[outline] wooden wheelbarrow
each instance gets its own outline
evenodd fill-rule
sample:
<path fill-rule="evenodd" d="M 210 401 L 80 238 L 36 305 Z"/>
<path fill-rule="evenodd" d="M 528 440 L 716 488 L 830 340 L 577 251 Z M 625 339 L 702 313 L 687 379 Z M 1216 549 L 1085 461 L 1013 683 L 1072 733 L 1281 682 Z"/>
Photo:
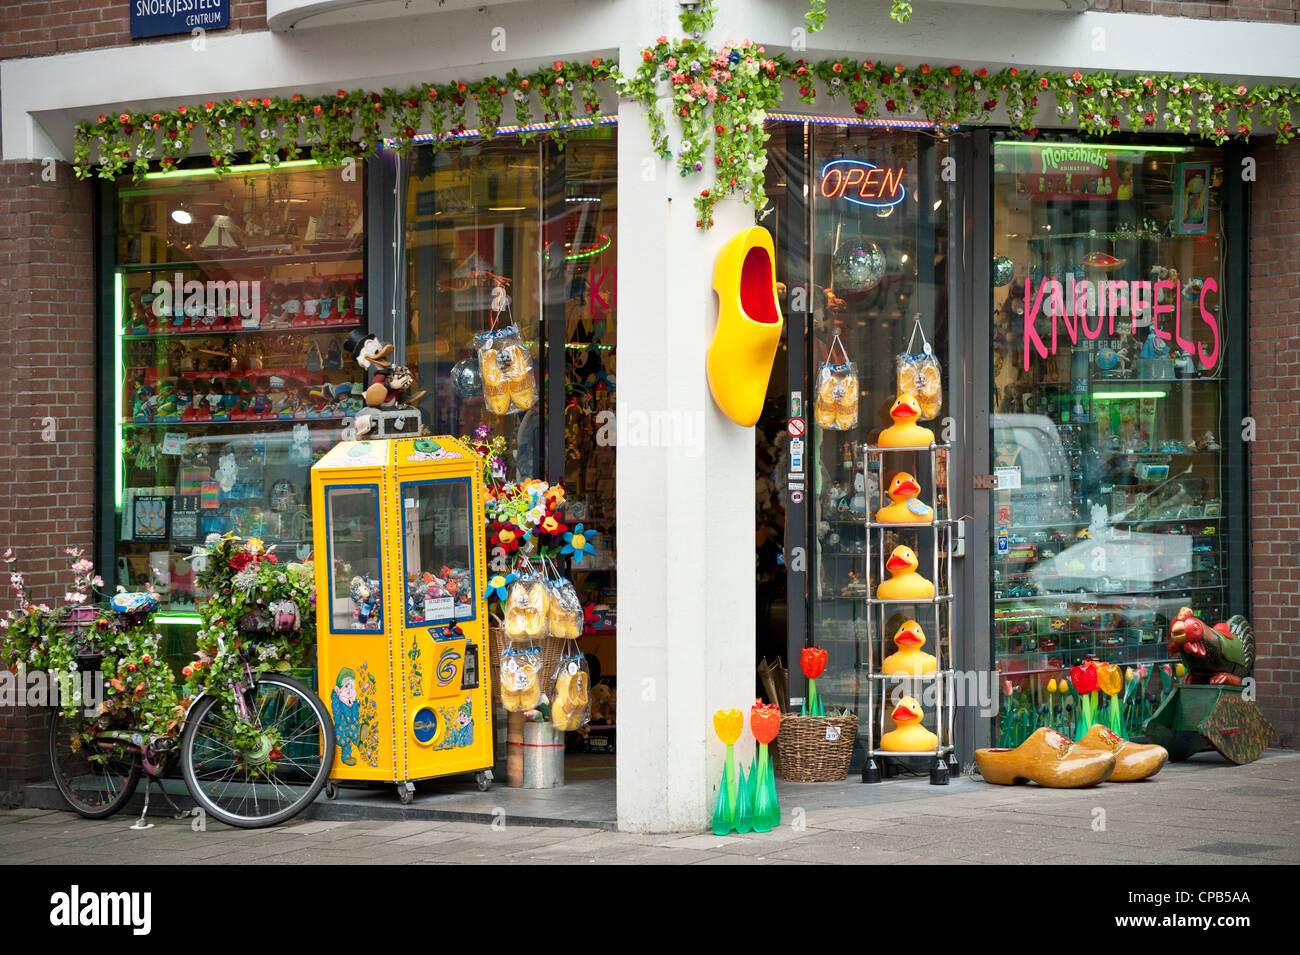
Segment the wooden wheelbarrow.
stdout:
<path fill-rule="evenodd" d="M 1273 736 L 1273 725 L 1263 716 L 1254 700 L 1243 699 L 1241 686 L 1219 685 L 1179 684 L 1145 724 L 1144 731 L 1149 741 L 1166 747 L 1172 761 L 1181 761 L 1207 749 L 1213 749 L 1231 762 L 1239 765 L 1254 761 L 1263 753 Z"/>

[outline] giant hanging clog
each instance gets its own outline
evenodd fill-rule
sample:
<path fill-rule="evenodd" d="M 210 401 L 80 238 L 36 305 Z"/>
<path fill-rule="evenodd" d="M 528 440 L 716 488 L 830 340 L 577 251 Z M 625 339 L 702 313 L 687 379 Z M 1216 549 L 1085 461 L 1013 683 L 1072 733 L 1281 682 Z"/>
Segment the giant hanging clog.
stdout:
<path fill-rule="evenodd" d="M 777 296 L 772 238 L 765 228 L 753 227 L 741 231 L 723 246 L 715 262 L 713 286 L 719 297 L 718 323 L 705 360 L 710 391 L 722 412 L 742 427 L 753 427 L 760 417 L 777 348 L 782 334 L 783 320 Z"/>

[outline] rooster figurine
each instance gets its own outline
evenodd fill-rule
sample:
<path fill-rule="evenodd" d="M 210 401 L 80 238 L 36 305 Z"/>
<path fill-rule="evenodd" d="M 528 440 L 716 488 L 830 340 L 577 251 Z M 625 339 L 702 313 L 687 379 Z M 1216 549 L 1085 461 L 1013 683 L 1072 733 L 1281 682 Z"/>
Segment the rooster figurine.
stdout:
<path fill-rule="evenodd" d="M 1233 616 L 1226 622 L 1209 627 L 1186 606 L 1178 611 L 1171 628 L 1169 648 L 1170 652 L 1178 652 L 1187 669 L 1184 683 L 1240 686 L 1243 679 L 1252 676 L 1255 657 L 1255 640 L 1252 626 L 1246 618 L 1240 615 Z"/>

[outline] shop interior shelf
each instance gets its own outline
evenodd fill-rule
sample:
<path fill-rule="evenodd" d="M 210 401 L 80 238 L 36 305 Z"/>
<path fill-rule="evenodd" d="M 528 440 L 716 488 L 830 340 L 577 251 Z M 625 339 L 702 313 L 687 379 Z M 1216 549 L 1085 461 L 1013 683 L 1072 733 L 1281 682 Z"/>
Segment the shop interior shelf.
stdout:
<path fill-rule="evenodd" d="M 872 529 L 901 530 L 950 526 L 955 526 L 960 523 L 957 519 L 945 518 L 922 522 L 894 523 L 881 523 L 873 521 L 859 522 Z"/>
<path fill-rule="evenodd" d="M 906 674 L 885 674 L 871 671 L 868 675 L 870 679 L 878 681 L 933 680 L 953 674 L 953 669 L 943 669 L 931 673 L 918 675 Z M 856 669 L 869 670 L 869 664 L 856 664 Z"/>
<path fill-rule="evenodd" d="M 320 422 L 342 421 L 346 416 L 338 415 L 309 418 L 273 418 L 238 420 L 233 421 L 225 420 L 218 421 L 208 420 L 174 420 L 143 422 L 131 420 L 122 420 L 118 422 L 121 426 L 142 428 L 155 427 L 198 426 L 207 427 L 227 427 L 245 425 L 265 426 L 270 425 L 305 424 Z"/>
<path fill-rule="evenodd" d="M 878 454 L 896 452 L 917 452 L 946 451 L 951 450 L 951 443 L 937 443 L 932 445 L 926 446 L 885 447 L 869 444 L 863 446 L 864 451 L 871 454 Z"/>
<path fill-rule="evenodd" d="M 865 751 L 868 757 L 878 756 L 883 757 L 930 757 L 938 755 L 945 755 L 950 752 L 954 751 L 955 747 L 951 745 L 944 745 L 933 750 L 900 752 L 875 749 Z"/>
<path fill-rule="evenodd" d="M 908 605 L 915 606 L 935 606 L 948 604 L 956 598 L 950 593 L 924 599 L 896 599 L 892 600 L 869 597 L 865 598 L 859 598 L 869 605 L 900 606 Z"/>
<path fill-rule="evenodd" d="M 271 324 L 254 328 L 235 327 L 186 329 L 171 331 L 144 333 L 123 331 L 122 336 L 124 342 L 179 338 L 222 337 L 230 335 L 245 335 L 263 333 L 297 334 L 317 332 L 323 333 L 353 329 L 364 324 L 364 317 L 353 321 L 338 323 L 328 323 L 309 325 L 277 325 Z"/>
<path fill-rule="evenodd" d="M 1176 586 L 1159 590 L 1092 591 L 1076 592 L 1059 592 L 1009 597 L 994 598 L 995 603 L 1003 603 L 1011 601 L 1042 600 L 1057 600 L 1069 597 L 1085 599 L 1090 602 L 1109 597 L 1144 596 L 1166 597 L 1175 593 L 1221 590 L 1227 588 L 1225 583 L 1191 586 Z"/>
<path fill-rule="evenodd" d="M 119 270 L 126 273 L 177 271 L 200 268 L 215 269 L 225 269 L 236 267 L 306 264 L 355 260 L 359 263 L 364 259 L 364 251 L 360 248 L 340 250 L 329 250 L 277 255 L 251 256 L 215 256 L 204 260 L 149 263 L 139 263 L 119 264 Z"/>

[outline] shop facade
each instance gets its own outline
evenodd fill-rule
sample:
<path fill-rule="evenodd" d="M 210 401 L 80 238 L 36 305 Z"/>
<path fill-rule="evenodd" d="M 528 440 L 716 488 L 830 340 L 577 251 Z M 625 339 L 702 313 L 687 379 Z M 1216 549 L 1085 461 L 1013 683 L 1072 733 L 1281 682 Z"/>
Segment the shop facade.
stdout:
<path fill-rule="evenodd" d="M 63 543 L 94 544 L 100 565 L 129 587 L 151 578 L 169 597 L 163 620 L 178 660 L 188 654 L 194 595 L 180 550 L 215 530 L 265 537 L 301 557 L 310 552 L 309 467 L 345 430 L 359 384 L 341 343 L 356 328 L 393 342 L 428 394 L 419 403 L 434 434 L 467 435 L 483 424 L 505 437 L 513 474 L 564 482 L 571 502 L 601 535 L 597 559 L 574 569 L 593 627 L 583 646 L 617 690 L 617 783 L 619 824 L 633 830 L 697 829 L 707 820 L 720 754 L 707 735 L 710 714 L 753 698 L 756 656 L 783 656 L 798 698 L 798 649 L 811 642 L 831 652 L 822 691 L 829 706 L 862 709 L 864 654 L 882 651 L 864 636 L 865 516 L 887 478 L 859 450 L 888 419 L 898 355 L 926 341 L 942 369 L 943 407 L 932 424 L 952 447 L 942 511 L 958 522 L 950 584 L 958 611 L 930 637 L 986 696 L 958 708 L 958 754 L 1018 732 L 1015 714 L 1051 705 L 1044 679 L 1087 655 L 1159 671 L 1169 618 L 1185 604 L 1214 620 L 1247 611 L 1260 638 L 1260 699 L 1286 746 L 1295 742 L 1294 669 L 1284 618 L 1298 579 L 1286 532 L 1300 516 L 1283 468 L 1293 463 L 1286 342 L 1293 338 L 1296 158 L 1267 139 L 1221 145 L 1166 134 L 1095 139 L 1045 121 L 1036 139 L 1010 134 L 1005 113 L 978 127 L 905 118 L 864 121 L 841 101 L 768 116 L 765 225 L 774 236 L 787 328 L 757 434 L 720 415 L 701 372 L 713 325 L 712 260 L 723 241 L 755 220 L 752 207 L 726 199 L 703 231 L 691 206 L 703 184 L 655 156 L 641 105 L 605 89 L 600 111 L 563 144 L 508 128 L 492 139 L 374 150 L 348 173 L 302 160 L 269 168 L 248 155 L 222 177 L 198 164 L 90 185 L 71 176 L 72 125 L 95 116 L 258 94 L 306 96 L 480 77 L 562 60 L 617 59 L 629 74 L 654 36 L 678 33 L 677 5 L 546 3 L 359 15 L 351 4 L 234 4 L 231 32 L 134 45 L 121 33 L 96 50 L 67 52 L 11 41 L 4 65 L 5 165 L 16 208 L 10 240 L 27 304 L 11 332 L 13 406 L 31 409 L 17 444 L 4 532 L 50 582 Z M 1094 12 L 1009 11 L 981 3 L 915 11 L 925 35 L 843 14 L 835 30 L 797 37 L 802 11 L 724 3 L 717 30 L 814 60 L 848 55 L 918 63 L 1212 73 L 1245 83 L 1295 81 L 1284 37 L 1300 27 Z M 542 368 L 535 404 L 494 415 L 465 373 L 475 337 L 496 315 L 519 326 Z M 855 364 L 862 392 L 857 420 L 824 427 L 812 414 L 819 372 L 834 345 Z M 39 719 L 7 712 L 6 779 L 39 774 Z M 1153 23 L 1183 36 L 1177 58 L 1142 41 Z M 141 61 L 170 53 L 187 56 L 187 71 L 161 77 Z M 999 23 L 1012 18 L 1035 60 L 1020 62 Z M 189 282 L 223 299 L 187 301 Z M 1076 40 L 1103 29 L 1101 51 Z M 493 305 L 505 276 L 509 310 Z"/>

